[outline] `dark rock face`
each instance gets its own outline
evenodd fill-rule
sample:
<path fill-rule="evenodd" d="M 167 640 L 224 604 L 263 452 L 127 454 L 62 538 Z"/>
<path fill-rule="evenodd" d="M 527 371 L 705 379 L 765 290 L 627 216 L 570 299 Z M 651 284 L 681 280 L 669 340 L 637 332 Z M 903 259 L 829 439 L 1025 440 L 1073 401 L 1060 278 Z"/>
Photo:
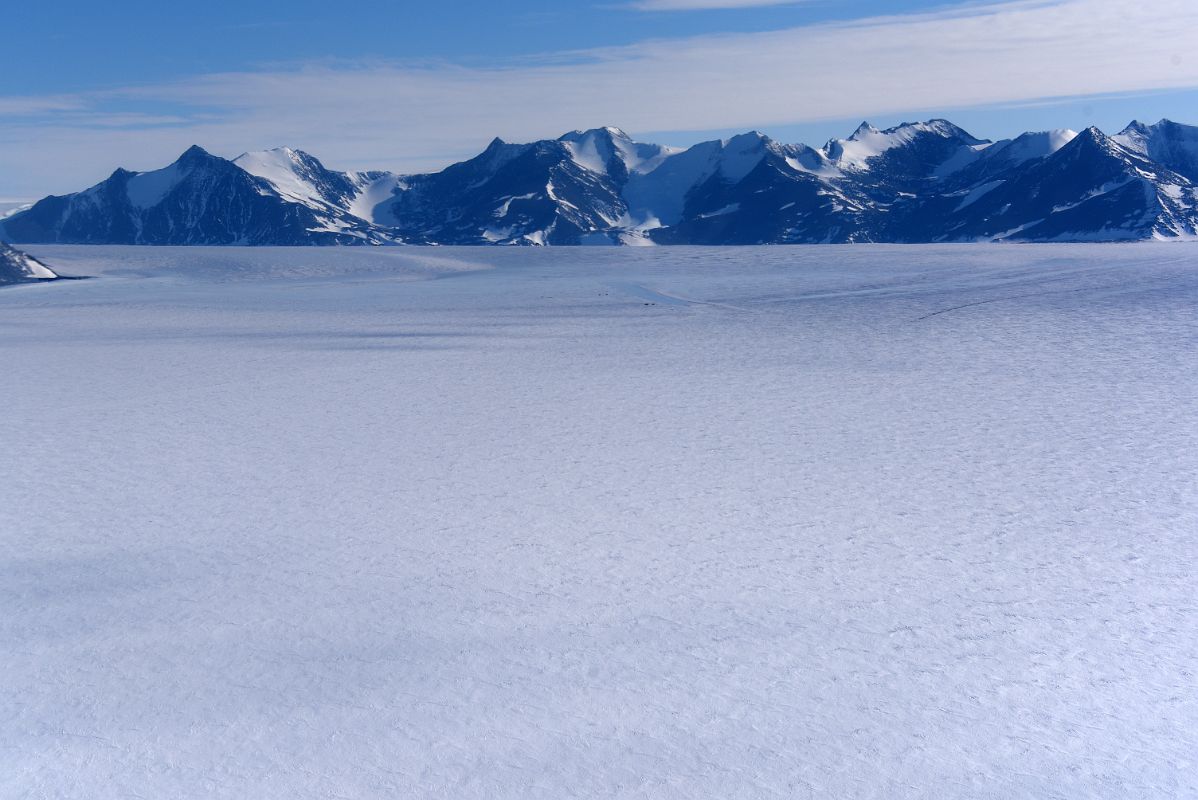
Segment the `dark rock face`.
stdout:
<path fill-rule="evenodd" d="M 950 185 L 951 191 L 926 194 L 896 205 L 881 238 L 909 242 L 993 240 L 1050 241 L 1113 241 L 1198 235 L 1198 197 L 1190 180 L 1126 149 L 1092 127 L 1050 155 L 986 174 L 984 183 L 960 182 Z"/>
<path fill-rule="evenodd" d="M 119 168 L 109 179 L 79 194 L 46 198 L 27 210 L 4 221 L 3 230 L 12 241 L 94 244 L 215 245 L 257 245 L 354 244 L 353 227 L 338 229 L 311 207 L 282 198 L 270 183 L 249 173 L 228 160 L 213 156 L 198 147 L 192 147 L 170 166 L 152 173 L 132 173 Z"/>
<path fill-rule="evenodd" d="M 976 138 L 946 120 L 933 120 L 879 130 L 865 123 L 847 139 L 831 141 L 822 148 L 780 144 L 757 132 L 680 149 L 637 143 L 615 127 L 572 132 L 556 140 L 514 145 L 496 139 L 480 155 L 434 174 L 402 176 L 384 172 L 344 173 L 327 169 L 311 155 L 288 149 L 246 154 L 230 162 L 193 147 L 171 166 L 148 174 L 117 170 L 107 181 L 78 194 L 48 198 L 3 222 L 3 233 L 13 241 L 112 244 L 429 244 L 468 245 L 689 244 L 718 245 L 844 242 L 1039 241 L 1105 241 L 1198 237 L 1198 128 L 1165 121 L 1149 126 L 1137 122 L 1111 138 L 1096 129 L 1031 133 L 996 143 Z"/>
<path fill-rule="evenodd" d="M 482 155 L 437 174 L 411 178 L 408 190 L 399 194 L 391 208 L 391 215 L 399 221 L 398 230 L 405 241 L 453 244 L 579 244 L 587 233 L 614 228 L 627 209 L 619 191 L 627 175 L 595 172 L 576 163 L 563 141 L 548 141 L 527 145 L 511 145 L 495 140 Z"/>
<path fill-rule="evenodd" d="M 1198 182 L 1198 127 L 1184 125 L 1167 120 L 1163 120 L 1151 126 L 1135 121 L 1123 131 L 1112 138 L 1120 145 L 1194 182 Z"/>

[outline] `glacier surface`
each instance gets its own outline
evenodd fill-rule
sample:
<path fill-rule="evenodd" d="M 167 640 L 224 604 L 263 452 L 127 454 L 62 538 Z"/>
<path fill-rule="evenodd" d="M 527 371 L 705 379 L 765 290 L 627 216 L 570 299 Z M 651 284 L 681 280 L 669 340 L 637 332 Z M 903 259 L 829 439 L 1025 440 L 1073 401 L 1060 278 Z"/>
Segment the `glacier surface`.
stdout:
<path fill-rule="evenodd" d="M 898 798 L 957 797 L 1120 798 L 1198 797 L 1198 610 L 1193 589 L 1198 548 L 1198 256 L 1186 246 L 1130 245 L 517 250 L 31 247 L 60 273 L 97 279 L 0 289 L 0 344 L 7 416 L 0 465 L 0 797 Z"/>

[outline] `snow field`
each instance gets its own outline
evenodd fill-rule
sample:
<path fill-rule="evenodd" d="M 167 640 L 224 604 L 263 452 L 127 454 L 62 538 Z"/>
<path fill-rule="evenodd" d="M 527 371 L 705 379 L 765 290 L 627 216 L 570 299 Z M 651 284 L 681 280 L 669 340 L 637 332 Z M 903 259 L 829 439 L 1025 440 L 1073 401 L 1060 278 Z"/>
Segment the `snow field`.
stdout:
<path fill-rule="evenodd" d="M 0 348 L 7 418 L 0 468 L 0 797 L 905 798 L 1182 798 L 1198 795 L 1198 618 L 1193 597 L 1198 516 L 1197 256 L 1184 245 L 994 246 L 601 250 L 31 248 L 60 273 L 99 279 L 0 290 Z"/>

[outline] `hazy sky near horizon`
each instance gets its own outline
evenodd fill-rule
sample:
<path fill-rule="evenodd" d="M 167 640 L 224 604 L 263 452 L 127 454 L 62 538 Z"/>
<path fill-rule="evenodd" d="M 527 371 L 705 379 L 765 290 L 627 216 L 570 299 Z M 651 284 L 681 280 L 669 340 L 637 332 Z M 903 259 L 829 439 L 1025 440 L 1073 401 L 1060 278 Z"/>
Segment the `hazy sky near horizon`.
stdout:
<path fill-rule="evenodd" d="M 0 204 L 82 189 L 106 177 L 117 165 L 140 171 L 164 166 L 193 142 L 223 156 L 287 144 L 314 153 L 332 167 L 428 171 L 476 153 L 495 135 L 515 142 L 556 136 L 570 129 L 616 124 L 641 139 L 683 145 L 756 127 L 778 139 L 816 144 L 849 133 L 864 118 L 882 127 L 907 120 L 946 116 L 981 137 L 1002 138 L 1027 130 L 1094 125 L 1113 133 L 1133 118 L 1198 123 L 1198 4 L 1190 0 L 1005 0 L 967 3 L 920 0 L 538 0 L 409 2 L 391 0 L 208 2 L 199 7 L 135 0 L 112 4 L 68 0 L 54 4 L 22 4 L 4 12 L 5 45 L 0 52 Z"/>

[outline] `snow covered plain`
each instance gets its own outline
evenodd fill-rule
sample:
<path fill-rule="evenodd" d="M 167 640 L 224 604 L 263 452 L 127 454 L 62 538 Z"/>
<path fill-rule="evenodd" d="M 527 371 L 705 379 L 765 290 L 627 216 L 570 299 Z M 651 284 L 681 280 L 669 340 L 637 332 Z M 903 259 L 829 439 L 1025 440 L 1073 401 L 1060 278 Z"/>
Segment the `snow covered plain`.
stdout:
<path fill-rule="evenodd" d="M 101 278 L 0 290 L 0 361 L 5 419 L 0 467 L 0 796 L 28 798 L 568 798 L 1190 798 L 1198 796 L 1198 249 L 1154 246 L 987 246 L 625 250 L 31 248 L 63 274 Z"/>

